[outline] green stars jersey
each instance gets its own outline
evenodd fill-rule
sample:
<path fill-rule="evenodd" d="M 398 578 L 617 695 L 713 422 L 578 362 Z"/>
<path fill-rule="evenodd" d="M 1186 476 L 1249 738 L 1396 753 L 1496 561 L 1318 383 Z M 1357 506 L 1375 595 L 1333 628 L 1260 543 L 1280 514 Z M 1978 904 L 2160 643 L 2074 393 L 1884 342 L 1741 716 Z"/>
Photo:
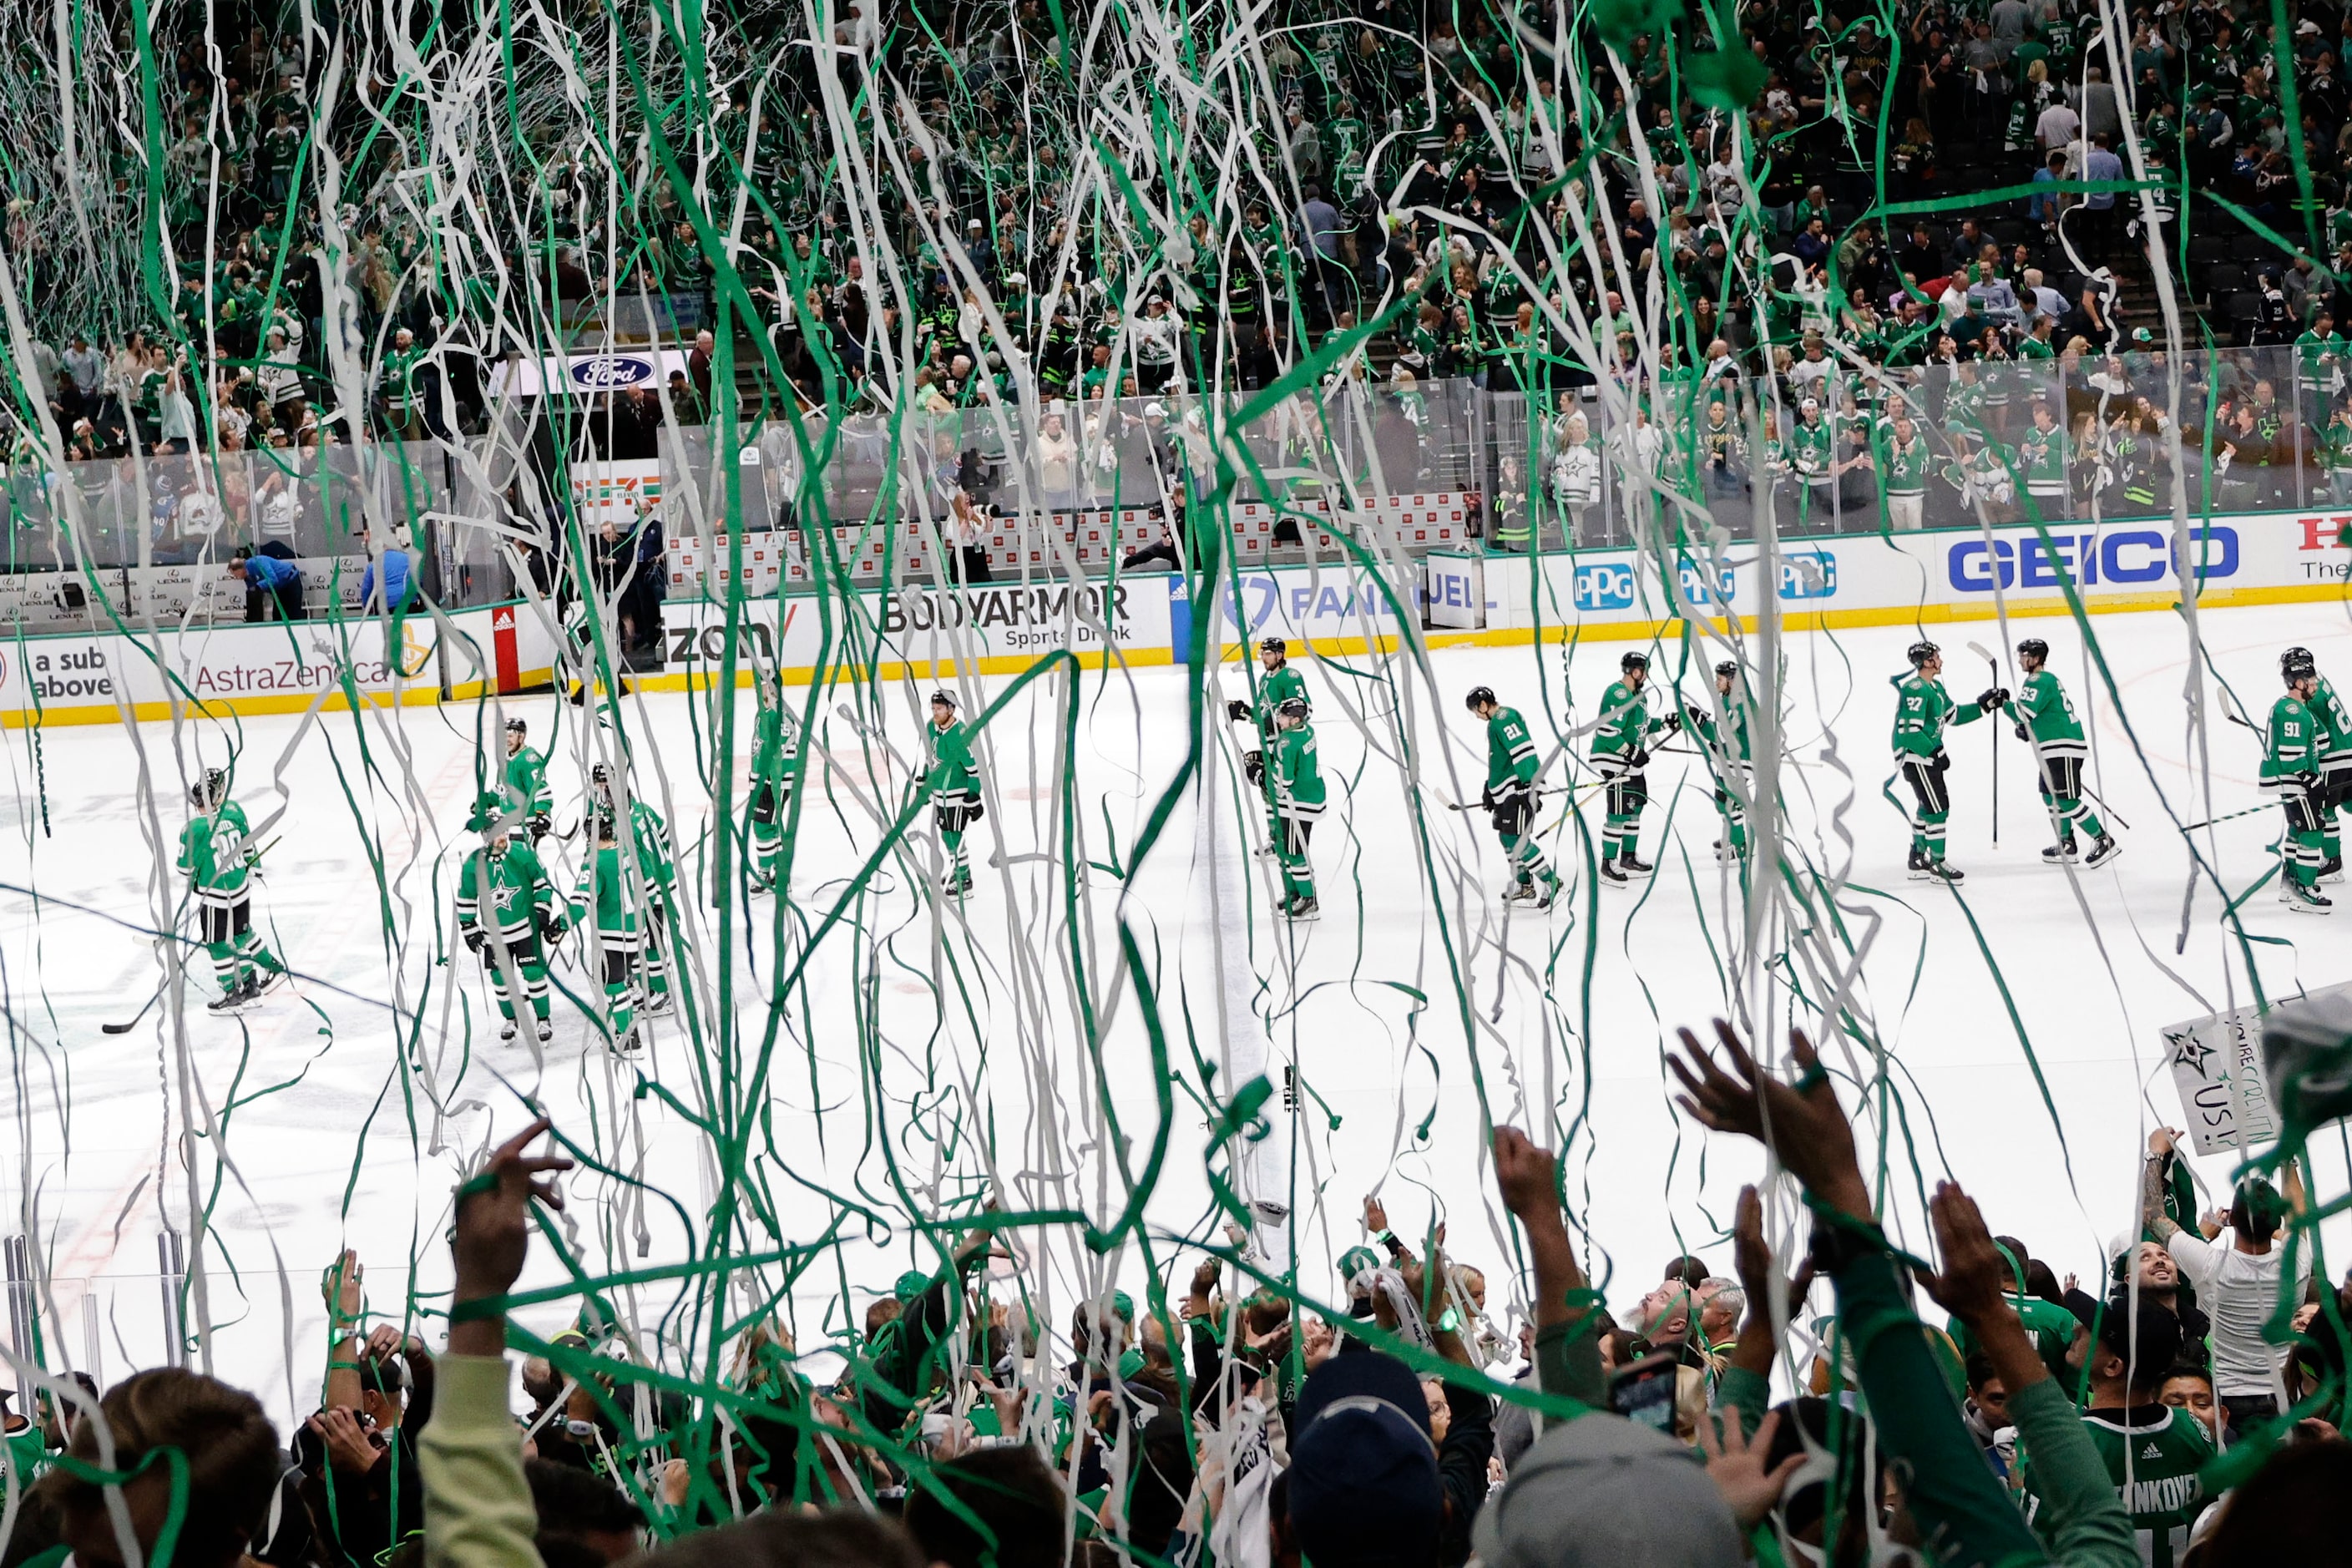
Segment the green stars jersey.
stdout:
<path fill-rule="evenodd" d="M 2026 431 L 2018 443 L 2019 465 L 2029 494 L 2042 496 L 2064 494 L 2067 478 L 2067 443 L 2064 432 L 2053 426 L 2047 430 L 2036 428 Z"/>
<path fill-rule="evenodd" d="M 416 396 L 415 373 L 424 356 L 421 349 L 413 347 L 407 350 L 388 349 L 381 362 L 380 390 L 387 409 L 396 416 L 405 416 Z"/>
<path fill-rule="evenodd" d="M 1258 698 L 1253 716 L 1264 742 L 1270 751 L 1276 735 L 1276 718 L 1282 703 L 1294 698 L 1309 703 L 1309 716 L 1311 720 L 1311 703 L 1302 675 L 1286 661 L 1272 671 L 1262 674 L 1258 686 Z"/>
<path fill-rule="evenodd" d="M 2326 732 L 2315 738 L 2322 764 L 2330 770 L 2352 767 L 2352 714 L 2324 676 L 2317 680 L 2313 698 L 2305 704 L 2312 715 L 2315 728 Z"/>
<path fill-rule="evenodd" d="M 634 941 L 638 931 L 638 918 L 617 846 L 598 846 L 583 858 L 579 881 L 569 905 L 572 922 L 581 923 L 593 912 L 599 937 Z M 625 945 L 608 939 L 606 946 Z"/>
<path fill-rule="evenodd" d="M 2085 733 L 2058 679 L 2045 668 L 2025 676 L 2005 711 L 2011 720 L 2024 726 L 2038 755 L 2044 757 L 2087 757 Z"/>
<path fill-rule="evenodd" d="M 751 768 L 752 782 L 772 785 L 781 790 L 789 788 L 792 770 L 799 752 L 797 728 L 787 724 L 782 706 L 761 710 L 755 721 Z"/>
<path fill-rule="evenodd" d="M 1496 802 L 1531 795 L 1538 773 L 1538 756 L 1525 722 L 1516 710 L 1498 705 L 1487 719 L 1489 769 L 1486 787 Z"/>
<path fill-rule="evenodd" d="M 1689 706 L 1686 717 L 1690 728 L 1695 731 L 1718 764 L 1730 762 L 1746 763 L 1752 761 L 1748 701 L 1736 694 L 1723 698 L 1726 709 L 1725 722 L 1720 727 L 1715 714 L 1696 703 Z"/>
<path fill-rule="evenodd" d="M 631 840 L 637 864 L 637 871 L 650 899 L 657 900 L 676 887 L 675 848 L 664 821 L 656 810 L 642 799 L 630 802 Z"/>
<path fill-rule="evenodd" d="M 979 781 L 970 748 L 969 734 L 963 721 L 957 718 L 943 728 L 934 726 L 929 732 L 933 761 L 927 781 L 936 805 L 945 806 L 961 806 L 978 804 Z"/>
<path fill-rule="evenodd" d="M 1664 728 L 1664 721 L 1652 715 L 1640 690 L 1621 680 L 1609 687 L 1601 700 L 1600 726 L 1593 731 L 1592 751 L 1595 759 L 1606 757 L 1624 759 L 1628 763 L 1649 738 Z"/>
<path fill-rule="evenodd" d="M 1889 430 L 1882 437 L 1878 446 L 1877 467 L 1884 493 L 1889 496 L 1924 495 L 1933 457 L 1927 441 L 1915 430 L 1909 443 L 1900 443 Z"/>
<path fill-rule="evenodd" d="M 2306 330 L 2295 341 L 2298 384 L 2306 392 L 2318 393 L 2332 390 L 2337 379 L 2337 369 L 2346 353 L 2346 340 L 2333 330 L 2324 335 L 2314 330 Z"/>
<path fill-rule="evenodd" d="M 506 789 L 521 805 L 525 816 L 545 818 L 552 813 L 551 792 L 546 777 L 546 761 L 543 755 L 526 744 L 513 752 L 506 760 L 503 775 Z"/>
<path fill-rule="evenodd" d="M 2266 753 L 2260 775 L 2264 786 L 2275 789 L 2281 781 L 2318 771 L 2322 729 L 2311 710 L 2302 700 L 2290 694 L 2283 696 L 2273 706 L 2266 734 Z"/>
<path fill-rule="evenodd" d="M 1974 704 L 1956 704 L 1939 679 L 1916 673 L 1897 680 L 1897 709 L 1892 747 L 1898 763 L 1906 757 L 1930 757 L 1941 751 L 1945 728 L 1971 722 L 1982 716 L 1982 710 Z"/>
<path fill-rule="evenodd" d="M 215 810 L 194 816 L 183 828 L 177 868 L 188 875 L 200 904 L 229 909 L 247 897 L 251 867 L 246 857 L 245 841 L 250 828 L 244 811 L 235 802 L 224 802 Z"/>
<path fill-rule="evenodd" d="M 555 896 L 537 856 L 522 843 L 510 837 L 500 851 L 485 845 L 469 854 L 461 871 L 457 907 L 460 934 L 481 925 L 480 906 L 487 900 L 494 912 L 498 935 L 508 943 L 520 942 L 532 935 L 538 917 L 553 905 Z"/>
<path fill-rule="evenodd" d="M 1320 774 L 1316 739 L 1310 724 L 1278 731 L 1268 746 L 1265 775 L 1276 812 L 1280 816 L 1310 821 L 1323 814 L 1327 801 L 1326 785 Z"/>
<path fill-rule="evenodd" d="M 2185 1409 L 2153 1405 L 2086 1412 L 2082 1420 L 2137 1535 L 2140 1561 L 2151 1568 L 2172 1568 L 2186 1551 L 2189 1528 L 2206 1500 L 2197 1473 L 2214 1453 L 2211 1436 L 2201 1422 Z M 2036 1521 L 2042 1503 L 2029 1454 L 2023 1460 L 2024 1501 L 2029 1522 Z"/>

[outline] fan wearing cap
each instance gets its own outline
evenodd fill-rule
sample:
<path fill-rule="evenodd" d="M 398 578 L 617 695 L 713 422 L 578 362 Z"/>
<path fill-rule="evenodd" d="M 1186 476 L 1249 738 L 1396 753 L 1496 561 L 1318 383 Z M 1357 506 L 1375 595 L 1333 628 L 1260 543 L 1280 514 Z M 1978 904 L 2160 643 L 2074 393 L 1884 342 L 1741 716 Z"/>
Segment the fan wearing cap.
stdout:
<path fill-rule="evenodd" d="M 1443 1443 L 1433 1437 L 1428 1396 L 1419 1378 L 1403 1362 L 1383 1352 L 1368 1351 L 1330 1356 L 1305 1381 L 1289 1423 L 1291 1465 L 1282 1477 L 1282 1534 L 1315 1568 L 1417 1568 L 1465 1560 L 1470 1529 L 1486 1490 L 1486 1472 L 1493 1447 L 1492 1402 L 1469 1383 L 1446 1382 L 1444 1394 L 1450 1418 Z"/>
<path fill-rule="evenodd" d="M 2321 806 L 2321 769 L 2328 736 L 2314 709 L 2318 682 L 2315 668 L 2310 661 L 2288 659 L 2281 667 L 2285 693 L 2276 700 L 2269 717 L 2260 788 L 2277 796 L 2286 817 L 2286 837 L 2282 846 L 2281 898 L 2296 912 L 2325 914 L 2332 909 L 2332 901 L 2317 891 L 2317 881 L 2326 863 Z"/>
<path fill-rule="evenodd" d="M 2038 763 L 2040 792 L 2056 824 L 2059 842 L 2042 852 L 2045 865 L 2074 861 L 2079 854 L 2077 829 L 2090 836 L 2094 845 L 2085 864 L 2095 868 L 2114 859 L 2121 851 L 2096 815 L 2084 803 L 2081 778 L 2088 750 L 2084 731 L 2056 675 L 2047 668 L 2049 645 L 2042 638 L 2026 638 L 2017 645 L 2019 666 L 2025 675 L 2012 700 L 2003 704 L 2003 713 L 2014 722 L 2016 735 L 2032 745 Z"/>
<path fill-rule="evenodd" d="M 519 716 L 504 721 L 505 758 L 501 773 L 506 791 L 523 805 L 529 835 L 534 848 L 550 830 L 552 802 L 545 756 L 527 743 L 529 723 Z"/>
<path fill-rule="evenodd" d="M 2312 671 L 2312 692 L 2305 701 L 2315 729 L 2315 748 L 2319 762 L 2317 784 L 2312 794 L 2319 820 L 2323 861 L 2316 879 L 2322 883 L 2344 880 L 2339 812 L 2352 798 L 2352 713 L 2324 675 L 2318 673 L 2311 650 L 2296 646 L 2281 653 L 2281 668 L 2309 667 Z"/>
<path fill-rule="evenodd" d="M 2284 1174 L 2284 1192 L 2258 1176 L 2240 1183 L 2223 1225 L 2210 1217 L 2200 1232 L 2184 1228 L 2166 1211 L 2164 1170 L 2176 1146 L 2168 1129 L 2152 1133 L 2142 1181 L 2141 1216 L 2145 1234 L 2165 1245 L 2210 1320 L 2215 1390 L 2229 1413 L 2231 1426 L 2242 1429 L 2280 1413 L 2282 1352 L 2269 1342 L 2265 1328 L 2285 1289 L 2286 1251 L 2275 1237 L 2291 1215 L 2307 1213 L 2307 1198 L 2298 1168 L 2290 1162 Z M 2299 1300 L 2311 1269 L 2309 1248 L 2296 1248 L 2293 1292 Z"/>
<path fill-rule="evenodd" d="M 958 714 L 958 701 L 953 693 L 942 688 L 931 694 L 929 740 L 932 762 L 926 782 L 934 805 L 934 822 L 951 864 L 942 879 L 942 893 L 960 900 L 971 891 L 972 880 L 963 837 L 971 824 L 984 816 L 968 732 Z"/>
<path fill-rule="evenodd" d="M 1950 814 L 1949 794 L 1944 780 L 1950 763 L 1942 744 L 1945 729 L 1975 721 L 2010 700 L 2010 691 L 1990 687 L 1971 705 L 1956 704 L 1939 679 L 1942 664 L 1939 646 L 1924 638 L 1908 648 L 1911 675 L 1895 679 L 1897 702 L 1892 745 L 1897 768 L 1916 800 L 1908 868 L 1914 879 L 1938 879 L 1950 883 L 1961 882 L 1964 874 L 1946 862 L 1946 828 Z"/>
<path fill-rule="evenodd" d="M 1320 774 L 1315 734 L 1309 723 L 1307 703 L 1302 695 L 1283 700 L 1276 715 L 1277 726 L 1266 768 L 1266 779 L 1273 801 L 1275 841 L 1283 869 L 1286 916 L 1295 922 L 1317 920 L 1319 910 L 1308 853 L 1313 826 L 1326 807 L 1326 785 Z"/>
<path fill-rule="evenodd" d="M 467 828 L 481 835 L 484 843 L 467 855 L 460 872 L 456 908 L 459 935 L 492 973 L 503 1024 L 499 1039 L 513 1042 L 518 1032 L 516 998 L 519 993 L 528 1000 L 541 1043 L 551 1040 L 550 984 L 542 942 L 559 940 L 568 927 L 556 910 L 558 900 L 534 851 L 513 839 L 509 826 L 520 809 L 512 797 L 492 789 L 478 795 Z M 488 903 L 493 918 L 487 924 L 480 916 L 483 904 Z"/>
<path fill-rule="evenodd" d="M 1715 802 L 1724 823 L 1724 836 L 1714 844 L 1718 862 L 1729 863 L 1745 860 L 1748 846 L 1745 805 L 1754 793 L 1749 716 L 1754 701 L 1741 680 L 1738 662 L 1727 660 L 1715 665 L 1715 689 L 1722 718 L 1719 725 L 1716 712 L 1696 703 L 1685 704 L 1685 727 L 1698 737 L 1716 778 Z"/>
<path fill-rule="evenodd" d="M 2082 1421 L 2138 1538 L 2140 1562 L 2155 1568 L 2172 1568 L 2187 1547 L 2189 1530 L 2206 1500 L 2198 1473 L 2215 1452 L 2211 1433 L 2189 1410 L 2161 1403 L 2163 1384 L 2185 1348 L 2179 1318 L 2153 1301 L 2121 1290 L 2104 1302 L 2078 1289 L 2066 1292 L 2065 1302 L 2079 1324 L 2067 1353 L 2067 1365 L 2081 1376 L 2087 1389 Z M 2027 1519 L 2045 1531 L 2044 1497 L 2029 1445 L 2021 1443 L 2021 1473 Z"/>
<path fill-rule="evenodd" d="M 1650 712 L 1643 692 L 1651 663 L 1646 653 L 1631 649 L 1621 658 L 1621 678 L 1604 692 L 1592 742 L 1592 763 L 1606 784 L 1606 816 L 1599 871 L 1605 885 L 1626 886 L 1630 876 L 1649 874 L 1654 868 L 1637 855 L 1640 817 L 1648 798 L 1645 771 L 1649 740 L 1662 732 L 1679 731 L 1684 717 L 1678 710 L 1661 718 Z"/>

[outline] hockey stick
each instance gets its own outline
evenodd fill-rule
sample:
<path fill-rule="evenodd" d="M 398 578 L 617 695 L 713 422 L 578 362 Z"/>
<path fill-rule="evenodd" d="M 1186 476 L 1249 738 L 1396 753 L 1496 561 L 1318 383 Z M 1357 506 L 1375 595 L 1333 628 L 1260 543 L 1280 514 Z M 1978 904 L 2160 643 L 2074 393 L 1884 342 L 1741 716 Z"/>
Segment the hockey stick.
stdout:
<path fill-rule="evenodd" d="M 1999 843 L 1999 786 L 2000 773 L 1999 759 L 2000 752 L 1999 729 L 1996 725 L 1991 744 L 1991 792 L 1992 843 L 1996 847 Z M 1987 660 L 1992 687 L 1999 689 L 1999 660 L 1992 653 L 1975 641 L 1969 641 L 1967 646 L 1971 652 Z"/>
<path fill-rule="evenodd" d="M 1577 789 L 1594 787 L 1608 781 L 1602 780 L 1587 786 L 1568 785 L 1541 787 L 1532 792 L 1531 798 L 1575 793 Z M 1494 809 L 1491 805 L 1479 803 L 1446 803 L 1445 809 L 1455 812 L 1487 811 Z"/>
<path fill-rule="evenodd" d="M 160 984 L 131 1020 L 121 1023 L 109 1023 L 101 1026 L 102 1033 L 111 1036 L 118 1036 L 129 1033 L 141 1022 L 163 994 L 163 985 Z"/>
<path fill-rule="evenodd" d="M 2273 809 L 2277 803 L 2270 803 L 2186 825 L 2179 831 L 2188 832 Z"/>

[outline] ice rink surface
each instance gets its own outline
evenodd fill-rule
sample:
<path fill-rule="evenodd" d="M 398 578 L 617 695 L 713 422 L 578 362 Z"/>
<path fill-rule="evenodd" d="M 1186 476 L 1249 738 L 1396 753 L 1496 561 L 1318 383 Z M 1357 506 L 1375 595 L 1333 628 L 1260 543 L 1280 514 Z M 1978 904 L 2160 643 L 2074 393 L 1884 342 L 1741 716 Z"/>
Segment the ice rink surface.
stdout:
<path fill-rule="evenodd" d="M 638 788 L 670 821 L 696 905 L 697 995 L 714 1014 L 724 951 L 738 1026 L 691 1041 L 677 1019 L 656 1020 L 642 1057 L 616 1060 L 577 1001 L 560 996 L 551 1047 L 500 1046 L 478 966 L 452 939 L 450 907 L 487 707 L 8 732 L 0 951 L 12 1045 L 5 1131 L 11 1230 L 32 1237 L 51 1344 L 110 1379 L 161 1355 L 155 1235 L 186 1227 L 192 1186 L 212 1211 L 202 1270 L 215 1365 L 287 1415 L 315 1406 L 323 1353 L 317 1278 L 343 1244 L 361 1250 L 378 1311 L 442 1284 L 448 1194 L 463 1160 L 527 1120 L 527 1094 L 609 1167 L 575 1175 L 570 1229 L 592 1274 L 675 1261 L 700 1241 L 719 1165 L 700 1117 L 743 1139 L 765 1218 L 740 1221 L 739 1250 L 837 1239 L 795 1300 L 880 1289 L 926 1255 L 898 1218 L 974 1201 L 991 1178 L 1019 1205 L 1115 1214 L 1166 1136 L 1145 1215 L 1160 1263 L 1216 1227 L 1208 1183 L 1220 1001 L 1251 992 L 1297 1104 L 1271 1103 L 1272 1168 L 1291 1165 L 1304 1291 L 1319 1296 L 1371 1190 L 1408 1234 L 1445 1216 L 1455 1257 L 1494 1269 L 1507 1261 L 1481 1155 L 1481 1119 L 1552 1124 L 1610 1300 L 1628 1304 L 1678 1248 L 1729 1263 L 1720 1230 L 1759 1152 L 1700 1136 L 1673 1110 L 1660 1057 L 1673 1029 L 1760 1002 L 1783 1024 L 1820 1005 L 1831 966 L 1864 949 L 1853 1010 L 1891 1058 L 1890 1094 L 1855 1110 L 1858 1138 L 1882 1145 L 1895 1225 L 1915 1238 L 1921 1185 L 1950 1173 L 1981 1198 L 1991 1224 L 2085 1275 L 2130 1218 L 2146 1129 L 2181 1121 L 2159 1026 L 2352 975 L 2352 912 L 2295 917 L 2262 888 L 2233 934 L 2191 845 L 2234 897 L 2274 867 L 2275 810 L 2183 837 L 2172 825 L 2259 805 L 2255 737 L 2218 719 L 2191 754 L 2184 620 L 2154 613 L 2095 619 L 2112 695 L 2066 620 L 2013 621 L 2009 638 L 2040 636 L 2094 738 L 2092 781 L 2126 853 L 2097 873 L 2053 870 L 2028 752 L 1998 720 L 1952 733 L 1956 893 L 1905 879 L 1906 818 L 1882 794 L 1906 627 L 1788 636 L 1781 793 L 1794 876 L 1749 906 L 1708 847 L 1718 828 L 1703 763 L 1660 755 L 1642 837 L 1654 881 L 1596 891 L 1571 800 L 1597 836 L 1597 795 L 1548 796 L 1541 820 L 1570 889 L 1548 914 L 1502 906 L 1502 856 L 1475 802 L 1486 745 L 1462 694 L 1481 683 L 1526 713 L 1547 756 L 1591 714 L 1625 645 L 1594 642 L 1303 661 L 1332 804 L 1313 845 L 1323 919 L 1292 929 L 1272 912 L 1276 878 L 1224 818 L 1225 865 L 1244 868 L 1247 906 L 1213 900 L 1188 795 L 1139 863 L 1136 845 L 1187 752 L 1184 668 L 1088 671 L 1078 682 L 1075 749 L 1062 748 L 1066 685 L 1036 682 L 990 724 L 979 748 L 990 815 L 972 833 L 977 889 L 960 910 L 918 892 L 937 876 L 928 813 L 861 890 L 853 881 L 904 800 L 927 681 L 821 692 L 789 894 L 713 911 L 709 699 L 650 693 L 625 701 Z M 183 1002 L 110 1037 L 155 990 L 189 775 L 236 747 L 236 791 L 267 848 L 256 910 L 300 979 L 237 1017 L 209 1015 L 210 968 L 192 948 Z M 2276 651 L 2297 642 L 2352 682 L 2352 630 L 2340 605 L 2206 611 L 2207 656 L 2255 714 L 2277 695 Z M 577 821 L 585 767 L 579 710 L 543 695 L 509 702 L 551 752 L 559 827 Z M 1111 1279 L 1139 1289 L 1141 1250 L 1091 1257 L 1066 1226 L 1031 1237 L 1064 1303 Z M 1962 701 L 1989 683 L 1967 642 L 2003 640 L 1989 621 L 1935 629 Z M 1139 981 L 1157 1000 L 1170 1070 L 1154 1069 Z M 651 1326 L 672 1299 L 660 1288 L 624 1293 L 623 1310 Z M 1234 727 L 1212 754 L 1228 800 L 1240 802 Z M 795 1325 L 804 1347 L 844 1327 L 813 1305 Z M 1580 739 L 1546 783 L 1588 781 Z M 575 940 L 555 979 L 590 999 Z M 2316 1184 L 2339 1192 L 2352 1173 L 2323 1149 Z M 1696 697 L 1717 652 L 1698 648 L 1683 689 Z M 1066 805 L 1087 866 L 1068 879 Z M 877 734 L 840 717 L 845 702 L 884 716 Z M 577 851 L 554 850 L 551 875 L 569 891 Z M 1850 1039 L 1832 1058 L 1863 1074 L 1870 1060 Z M 738 758 L 749 744 L 749 692 L 738 694 Z M 1010 683 L 992 676 L 962 688 L 984 702 Z M 1122 923 L 1141 973 L 1121 972 Z M 1245 693 L 1229 663 L 1216 696 Z"/>

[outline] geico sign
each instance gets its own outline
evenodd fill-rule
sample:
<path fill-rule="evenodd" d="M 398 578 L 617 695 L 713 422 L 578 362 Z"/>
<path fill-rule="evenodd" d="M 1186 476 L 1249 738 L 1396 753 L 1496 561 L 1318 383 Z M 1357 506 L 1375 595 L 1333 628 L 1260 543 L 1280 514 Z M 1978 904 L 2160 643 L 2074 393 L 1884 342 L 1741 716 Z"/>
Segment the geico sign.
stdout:
<path fill-rule="evenodd" d="M 2056 588 L 2071 584 L 2083 587 L 2154 583 L 2178 575 L 2169 533 L 2154 528 L 2105 533 L 2053 533 L 2046 538 L 2028 537 L 2016 541 L 1971 539 L 1954 543 L 1947 553 L 1949 586 L 1961 593 L 1986 593 L 1996 588 Z M 2189 531 L 2200 558 L 2185 574 L 2203 582 L 2233 577 L 2240 566 L 2239 535 L 2234 528 L 2213 524 Z"/>

